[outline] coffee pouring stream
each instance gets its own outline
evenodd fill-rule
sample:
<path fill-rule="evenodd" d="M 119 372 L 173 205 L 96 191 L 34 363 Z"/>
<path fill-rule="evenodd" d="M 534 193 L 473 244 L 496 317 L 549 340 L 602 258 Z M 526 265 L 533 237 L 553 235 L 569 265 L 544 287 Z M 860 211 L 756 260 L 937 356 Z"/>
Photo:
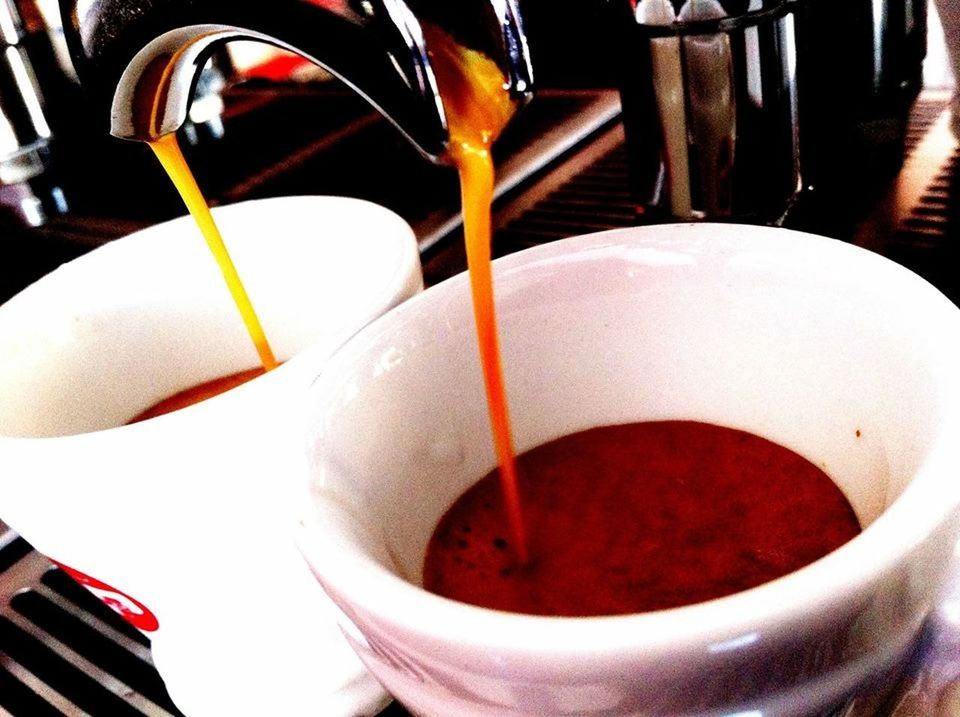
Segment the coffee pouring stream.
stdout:
<path fill-rule="evenodd" d="M 95 98 L 94 104 L 111 104 L 111 133 L 118 137 L 147 142 L 177 188 L 215 258 L 266 372 L 278 365 L 271 346 L 201 192 L 178 146 L 176 132 L 185 122 L 199 74 L 214 50 L 233 39 L 257 40 L 289 49 L 328 69 L 367 98 L 406 135 L 425 157 L 437 161 L 445 156 L 452 136 L 438 77 L 451 54 L 458 58 L 480 56 L 496 71 L 479 74 L 466 70 L 462 91 L 446 99 L 457 113 L 459 102 L 493 77 L 497 91 L 513 107 L 530 96 L 532 73 L 519 15 L 511 0 L 471 0 L 471 5 L 459 4 L 455 11 L 434 0 L 415 0 L 414 8 L 399 0 L 299 0 L 273 4 L 267 12 L 249 5 L 213 0 L 158 3 L 126 0 L 107 0 L 97 3 L 66 2 L 61 6 L 73 29 L 68 38 L 79 74 Z M 425 36 L 437 45 L 428 49 Z"/>
<path fill-rule="evenodd" d="M 474 299 L 478 346 L 489 393 L 491 425 L 520 563 L 527 559 L 515 482 L 509 418 L 500 362 L 490 267 L 490 211 L 494 182 L 490 146 L 521 103 L 531 97 L 533 73 L 516 0 L 468 0 L 454 4 L 433 0 L 291 0 L 264 9 L 217 0 L 147 3 L 130 0 L 104 0 L 97 5 L 65 4 L 74 26 L 72 43 L 80 76 L 111 98 L 111 132 L 118 137 L 147 141 L 171 177 L 214 254 L 267 372 L 277 366 L 270 345 L 197 187 L 176 144 L 175 133 L 186 118 L 193 84 L 212 48 L 235 39 L 251 39 L 279 45 L 329 69 L 380 109 L 428 159 L 455 164 L 460 172 L 467 260 Z"/>
<path fill-rule="evenodd" d="M 423 288 L 414 233 L 397 215 L 363 201 L 333 197 L 286 197 L 217 208 L 213 212 L 249 278 L 281 367 L 217 399 L 142 423 L 122 425 L 142 409 L 189 386 L 250 367 L 252 349 L 186 219 L 146 229 L 142 236 L 112 242 L 58 271 L 0 309 L 0 519 L 142 629 L 150 632 L 154 659 L 175 704 L 192 717 L 223 714 L 346 715 L 375 712 L 387 696 L 356 658 L 331 618 L 332 607 L 295 547 L 293 509 L 306 482 L 300 409 L 305 390 L 329 354 L 364 325 Z M 431 161 L 443 160 L 453 142 L 424 35 L 445 38 L 494 64 L 515 105 L 530 97 L 532 76 L 523 28 L 513 0 L 467 0 L 451 4 L 430 0 L 288 0 L 260 4 L 205 0 L 63 0 L 61 4 L 74 63 L 93 110 L 115 136 L 156 144 L 170 140 L 186 119 L 193 89 L 210 53 L 234 38 L 259 40 L 292 50 L 327 68 L 367 98 Z"/>
<path fill-rule="evenodd" d="M 379 109 L 428 159 L 437 160 L 444 154 L 448 138 L 447 122 L 421 24 L 437 25 L 461 44 L 484 53 L 501 68 L 511 96 L 520 102 L 529 99 L 532 89 L 532 70 L 522 22 L 514 0 L 470 0 L 453 4 L 437 0 L 290 0 L 266 3 L 239 3 L 228 0 L 97 0 L 60 0 L 71 51 L 81 79 L 99 101 L 112 106 L 110 132 L 118 137 L 148 141 L 177 130 L 185 122 L 193 88 L 206 59 L 216 47 L 232 40 L 258 40 L 290 50 L 331 71 Z"/>

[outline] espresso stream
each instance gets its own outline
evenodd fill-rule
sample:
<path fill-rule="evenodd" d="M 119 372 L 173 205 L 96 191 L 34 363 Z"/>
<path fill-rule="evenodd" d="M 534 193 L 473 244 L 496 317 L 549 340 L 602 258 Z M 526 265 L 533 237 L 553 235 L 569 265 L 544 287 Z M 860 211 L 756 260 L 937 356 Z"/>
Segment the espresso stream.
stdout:
<path fill-rule="evenodd" d="M 459 172 L 467 260 L 479 353 L 485 385 L 491 429 L 499 468 L 498 474 L 514 552 L 520 563 L 527 563 L 528 555 L 523 516 L 518 491 L 514 448 L 503 374 L 495 309 L 491 261 L 491 208 L 494 186 L 494 168 L 490 147 L 517 109 L 505 89 L 506 79 L 496 64 L 483 54 L 459 45 L 436 26 L 425 25 L 424 29 L 442 96 L 450 134 L 449 155 Z"/>
<path fill-rule="evenodd" d="M 490 147 L 515 112 L 515 104 L 505 90 L 506 78 L 494 62 L 481 53 L 461 46 L 440 28 L 425 24 L 424 29 L 441 93 L 450 133 L 449 158 L 456 166 L 460 175 L 465 237 L 478 344 L 487 394 L 491 426 L 514 548 L 520 563 L 527 561 L 526 543 L 518 493 L 509 415 L 503 380 L 492 283 L 490 210 L 494 185 L 494 170 Z M 277 363 L 260 323 L 202 194 L 181 152 L 175 134 L 160 137 L 148 143 L 183 199 L 216 260 L 258 353 L 265 372 L 275 368 Z M 168 405 L 184 406 L 216 394 L 203 387 L 197 390 L 189 389 Z M 157 98 L 167 91 L 168 69 L 159 71 Z M 219 382 L 220 392 L 237 384 L 229 376 Z M 135 419 L 167 411 L 154 407 Z M 153 101 L 151 110 L 155 116 L 158 102 Z"/>
<path fill-rule="evenodd" d="M 259 356 L 264 371 L 272 370 L 278 365 L 260 321 L 224 242 L 207 203 L 180 149 L 175 134 L 169 134 L 151 141 L 149 145 L 173 183 L 194 220 L 220 270 L 229 291 Z"/>
<path fill-rule="evenodd" d="M 640 612 L 709 599 L 757 585 L 808 564 L 851 538 L 860 529 L 852 508 L 830 478 L 796 454 L 753 435 L 700 423 L 678 421 L 602 427 L 556 440 L 520 456 L 518 473 L 501 362 L 491 265 L 491 206 L 495 181 L 491 145 L 515 112 L 503 73 L 487 56 L 461 46 L 436 26 L 423 25 L 449 127 L 448 159 L 456 166 L 460 177 L 466 250 L 477 340 L 498 467 L 459 498 L 439 523 L 428 548 L 424 569 L 425 588 L 445 596 L 503 610 L 550 615 L 600 615 Z M 217 262 L 263 366 L 196 386 L 167 399 L 133 419 L 142 420 L 199 402 L 274 368 L 278 364 L 208 208 L 172 134 L 149 143 L 193 216 Z M 520 487 L 526 499 L 521 509 Z"/>

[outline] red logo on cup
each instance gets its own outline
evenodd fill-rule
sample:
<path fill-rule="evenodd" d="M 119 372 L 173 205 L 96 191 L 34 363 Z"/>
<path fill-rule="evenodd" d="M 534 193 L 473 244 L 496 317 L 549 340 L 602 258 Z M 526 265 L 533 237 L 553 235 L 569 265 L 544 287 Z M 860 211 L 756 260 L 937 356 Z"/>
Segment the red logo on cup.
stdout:
<path fill-rule="evenodd" d="M 83 585 L 104 603 L 136 627 L 147 632 L 157 631 L 159 625 L 158 620 L 148 608 L 133 598 L 107 584 L 56 561 L 52 561 L 71 577 Z"/>

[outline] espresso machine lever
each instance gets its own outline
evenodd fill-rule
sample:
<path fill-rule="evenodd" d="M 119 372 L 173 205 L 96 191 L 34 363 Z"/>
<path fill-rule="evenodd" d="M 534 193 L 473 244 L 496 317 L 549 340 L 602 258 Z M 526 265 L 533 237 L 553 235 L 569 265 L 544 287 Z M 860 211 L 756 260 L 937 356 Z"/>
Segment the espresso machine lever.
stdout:
<path fill-rule="evenodd" d="M 434 23 L 464 46 L 484 53 L 502 69 L 511 96 L 521 101 L 531 96 L 532 76 L 529 53 L 516 0 L 464 0 L 455 4 L 439 0 L 275 0 L 269 3 L 239 2 L 232 0 L 60 0 L 72 54 L 82 83 L 111 108 L 110 132 L 118 137 L 148 141 L 177 130 L 185 122 L 198 74 L 215 48 L 234 39 L 258 40 L 288 49 L 324 67 L 370 101 L 427 157 L 434 161 L 443 155 L 448 139 L 447 124 L 421 23 Z"/>

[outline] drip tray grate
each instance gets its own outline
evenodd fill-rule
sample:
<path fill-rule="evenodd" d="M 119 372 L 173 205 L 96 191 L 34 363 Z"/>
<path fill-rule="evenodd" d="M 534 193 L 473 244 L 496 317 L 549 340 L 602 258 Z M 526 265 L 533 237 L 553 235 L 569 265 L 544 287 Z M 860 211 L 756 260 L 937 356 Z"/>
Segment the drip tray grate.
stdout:
<path fill-rule="evenodd" d="M 919 194 L 917 199 L 901 218 L 884 252 L 887 256 L 924 277 L 956 303 L 960 303 L 960 204 L 960 148 L 949 133 L 949 112 L 945 112 L 938 129 L 942 137 L 941 146 L 946 156 L 932 171 L 933 178 Z"/>
<path fill-rule="evenodd" d="M 182 713 L 174 706 L 151 662 L 149 640 L 43 557 L 32 550 L 24 540 L 5 529 L 0 542 L 0 567 L 4 570 L 0 585 L 0 708 L 15 717 L 41 717 L 45 715 L 110 715 L 138 717 L 182 717 Z"/>

